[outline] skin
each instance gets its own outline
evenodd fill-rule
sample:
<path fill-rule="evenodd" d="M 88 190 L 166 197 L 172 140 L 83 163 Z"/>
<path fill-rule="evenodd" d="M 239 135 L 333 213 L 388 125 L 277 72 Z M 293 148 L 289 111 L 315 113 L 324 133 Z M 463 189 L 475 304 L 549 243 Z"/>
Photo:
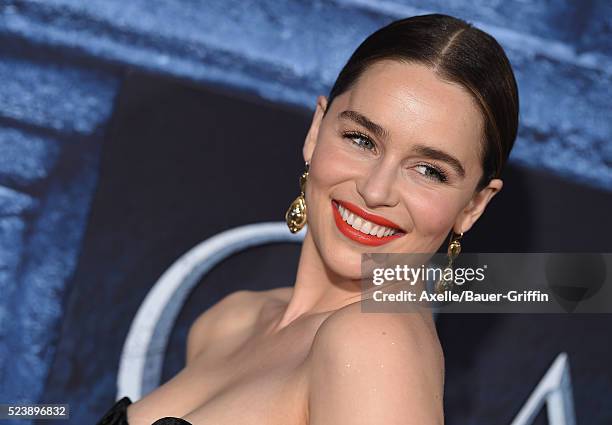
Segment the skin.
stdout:
<path fill-rule="evenodd" d="M 217 423 L 323 425 L 344 423 L 359 424 L 443 424 L 444 359 L 430 311 L 405 314 L 360 312 L 360 254 L 367 252 L 435 252 L 445 241 L 450 230 L 467 233 L 503 184 L 498 178 L 491 181 L 482 191 L 475 190 L 482 173 L 481 159 L 482 117 L 470 94 L 459 85 L 445 82 L 426 66 L 386 60 L 372 64 L 353 87 L 328 105 L 326 97 L 318 96 L 313 119 L 303 147 L 303 158 L 311 163 L 305 196 L 308 210 L 308 230 L 304 240 L 294 286 L 265 291 L 240 291 L 232 294 L 202 314 L 189 330 L 186 367 L 175 377 L 128 408 L 129 425 L 147 425 L 164 416 L 182 417 L 195 425 Z M 379 247 L 364 246 L 344 236 L 335 225 L 330 204 L 332 198 L 349 201 L 367 211 L 390 219 L 406 231 L 405 235 Z M 386 130 L 387 138 L 381 138 L 355 120 L 337 117 L 342 111 L 353 110 Z M 416 149 L 417 144 L 444 152 L 460 162 L 464 175 L 453 168 L 452 164 Z M 446 174 L 446 182 L 439 181 L 438 170 Z"/>

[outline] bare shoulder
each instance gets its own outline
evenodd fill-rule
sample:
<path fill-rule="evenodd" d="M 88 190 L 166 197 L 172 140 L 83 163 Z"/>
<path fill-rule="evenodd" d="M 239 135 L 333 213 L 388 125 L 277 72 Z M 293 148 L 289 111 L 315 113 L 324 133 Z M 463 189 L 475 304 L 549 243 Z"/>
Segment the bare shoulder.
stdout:
<path fill-rule="evenodd" d="M 411 363 L 429 367 L 432 372 L 432 377 L 442 377 L 444 369 L 444 359 L 442 349 L 434 325 L 421 315 L 417 313 L 372 313 L 362 312 L 360 303 L 354 303 L 340 309 L 329 316 L 321 325 L 317 332 L 311 350 L 312 354 L 329 354 L 351 352 L 367 360 L 369 356 L 380 360 L 383 355 L 390 359 L 399 354 L 403 364 L 407 360 L 406 356 L 415 356 Z"/>
<path fill-rule="evenodd" d="M 241 290 L 230 293 L 197 317 L 190 327 L 187 338 L 187 346 L 186 355 L 188 364 L 199 355 L 206 346 L 207 342 L 223 336 L 230 336 L 245 330 L 254 323 L 262 307 L 270 300 L 284 300 L 291 292 L 293 287 L 284 287 L 270 290 L 259 291 L 249 290 Z"/>
<path fill-rule="evenodd" d="M 271 299 L 278 300 L 284 302 L 289 302 L 293 293 L 294 288 L 292 285 L 287 287 L 280 287 L 264 291 L 262 291 L 262 295 Z"/>
<path fill-rule="evenodd" d="M 309 357 L 309 412 L 312 425 L 334 423 L 443 424 L 442 400 L 444 383 L 444 360 L 441 347 L 433 324 L 418 313 L 362 313 L 360 303 L 354 303 L 331 314 L 321 325 L 316 334 Z"/>
<path fill-rule="evenodd" d="M 197 317 L 190 327 L 187 338 L 186 359 L 188 365 L 201 353 L 206 346 L 206 342 L 213 340 L 220 335 L 228 335 L 240 329 L 244 329 L 253 316 L 258 304 L 261 302 L 261 295 L 258 291 L 244 290 L 241 290 L 230 293 L 224 297 Z"/>

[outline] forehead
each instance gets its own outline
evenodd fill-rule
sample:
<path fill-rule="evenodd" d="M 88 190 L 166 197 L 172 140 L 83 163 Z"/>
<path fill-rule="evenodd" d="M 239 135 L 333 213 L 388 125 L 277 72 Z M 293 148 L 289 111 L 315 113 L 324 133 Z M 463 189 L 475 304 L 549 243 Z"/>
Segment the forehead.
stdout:
<path fill-rule="evenodd" d="M 442 148 L 466 155 L 471 152 L 479 152 L 482 133 L 482 117 L 471 94 L 460 85 L 443 81 L 435 74 L 433 70 L 425 65 L 386 60 L 371 64 L 348 93 L 338 112 L 349 109 L 359 112 L 389 131 L 392 140 L 420 143 Z"/>

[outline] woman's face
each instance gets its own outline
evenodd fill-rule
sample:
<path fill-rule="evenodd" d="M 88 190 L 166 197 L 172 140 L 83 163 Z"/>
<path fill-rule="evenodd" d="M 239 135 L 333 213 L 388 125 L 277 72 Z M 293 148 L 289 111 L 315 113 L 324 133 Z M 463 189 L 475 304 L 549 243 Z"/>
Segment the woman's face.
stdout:
<path fill-rule="evenodd" d="M 313 120 L 303 149 L 304 159 L 311 163 L 306 190 L 308 230 L 325 264 L 341 276 L 358 279 L 361 271 L 361 254 L 366 252 L 433 253 L 441 246 L 451 229 L 458 233 L 467 231 L 478 218 L 493 195 L 501 189 L 502 182 L 496 178 L 482 191 L 474 192 L 482 173 L 481 157 L 483 126 L 483 119 L 470 94 L 461 86 L 442 81 L 431 69 L 423 65 L 384 60 L 370 66 L 351 89 L 335 99 L 324 117 L 327 101 L 324 96 L 319 96 Z"/>

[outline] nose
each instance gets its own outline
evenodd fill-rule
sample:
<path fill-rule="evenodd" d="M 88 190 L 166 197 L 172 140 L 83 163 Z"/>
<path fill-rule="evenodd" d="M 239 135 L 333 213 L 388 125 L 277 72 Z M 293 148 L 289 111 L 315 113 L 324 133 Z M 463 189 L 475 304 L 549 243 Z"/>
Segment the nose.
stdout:
<path fill-rule="evenodd" d="M 361 177 L 357 182 L 357 190 L 365 202 L 368 207 L 372 208 L 384 206 L 392 207 L 398 204 L 399 200 L 399 196 L 395 188 L 395 182 L 397 175 L 397 168 L 389 161 L 381 161 L 371 165 L 373 166 L 365 173 Z"/>

